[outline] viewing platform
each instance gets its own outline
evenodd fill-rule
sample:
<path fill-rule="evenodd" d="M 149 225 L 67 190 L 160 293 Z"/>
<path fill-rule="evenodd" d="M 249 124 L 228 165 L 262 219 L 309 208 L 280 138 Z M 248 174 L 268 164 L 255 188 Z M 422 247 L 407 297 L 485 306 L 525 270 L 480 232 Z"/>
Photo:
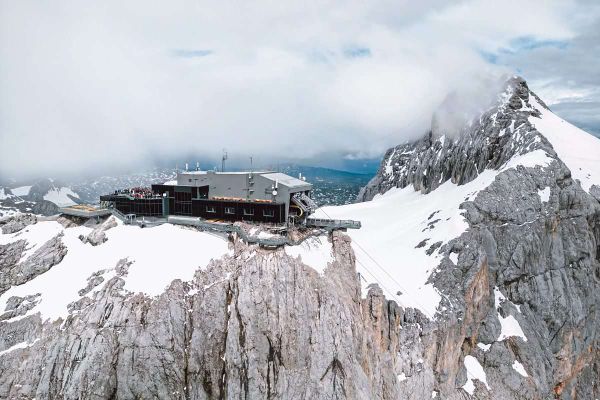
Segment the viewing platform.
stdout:
<path fill-rule="evenodd" d="M 107 216 L 112 214 L 112 210 L 108 208 L 89 206 L 91 205 L 72 205 L 74 206 L 63 207 L 59 208 L 60 213 L 66 215 L 84 218 L 90 218 Z"/>

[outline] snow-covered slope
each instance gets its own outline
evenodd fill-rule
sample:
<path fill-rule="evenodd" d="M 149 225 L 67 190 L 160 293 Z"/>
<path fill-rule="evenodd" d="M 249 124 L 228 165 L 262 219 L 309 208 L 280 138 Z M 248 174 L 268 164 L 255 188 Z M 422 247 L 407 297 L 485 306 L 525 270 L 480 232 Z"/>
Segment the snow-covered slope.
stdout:
<path fill-rule="evenodd" d="M 391 189 L 382 195 L 377 195 L 372 201 L 337 207 L 326 207 L 317 211 L 317 217 L 340 219 L 355 219 L 361 221 L 363 228 L 347 232 L 353 240 L 353 246 L 357 259 L 357 269 L 361 276 L 365 292 L 369 284 L 379 284 L 389 298 L 396 300 L 403 306 L 417 308 L 431 318 L 435 315 L 442 296 L 429 280 L 445 254 L 439 251 L 441 246 L 465 232 L 469 227 L 460 206 L 463 202 L 474 199 L 480 191 L 488 187 L 499 173 L 518 166 L 523 166 L 532 168 L 548 166 L 550 160 L 543 151 L 538 150 L 527 154 L 516 156 L 500 170 L 485 170 L 472 181 L 462 185 L 457 185 L 447 181 L 427 195 L 417 191 L 411 186 Z"/>
<path fill-rule="evenodd" d="M 488 187 L 500 173 L 515 167 L 546 168 L 555 160 L 563 160 L 587 192 L 593 184 L 600 184 L 600 140 L 557 117 L 516 77 L 508 83 L 506 91 L 498 95 L 498 103 L 469 125 L 460 137 L 430 136 L 420 141 L 401 145 L 388 151 L 378 174 L 362 194 L 364 200 L 372 196 L 372 201 L 337 207 L 326 207 L 316 212 L 318 217 L 342 219 L 356 219 L 362 222 L 362 229 L 347 233 L 352 237 L 358 263 L 357 267 L 365 286 L 372 283 L 382 286 L 388 297 L 398 300 L 402 305 L 418 308 L 431 318 L 435 314 L 441 297 L 429 278 L 445 255 L 437 250 L 469 229 L 460 204 L 475 199 L 479 191 Z M 545 195 L 549 197 L 549 188 L 539 188 Z"/>
<path fill-rule="evenodd" d="M 570 170 L 573 177 L 579 181 L 583 189 L 589 192 L 592 185 L 600 185 L 600 139 L 578 128 L 559 117 L 543 106 L 542 106 L 534 96 L 531 100 L 531 108 L 540 112 L 539 116 L 530 116 L 529 121 L 545 138 L 549 140 L 558 156 L 567 166 Z"/>
<path fill-rule="evenodd" d="M 190 280 L 198 268 L 205 267 L 211 259 L 218 259 L 229 252 L 227 243 L 223 238 L 173 225 L 167 224 L 150 229 L 141 229 L 123 224 L 119 222 L 117 226 L 106 231 L 107 241 L 100 246 L 93 246 L 79 239 L 88 235 L 94 230 L 85 226 L 66 228 L 56 221 L 41 221 L 14 234 L 0 235 L 0 245 L 12 243 L 18 240 L 25 240 L 28 244 L 26 250 L 21 256 L 19 262 L 24 263 L 44 244 L 58 235 L 66 248 L 67 252 L 63 259 L 48 271 L 19 286 L 14 286 L 0 296 L 0 310 L 4 310 L 9 299 L 14 296 L 24 297 L 39 293 L 36 306 L 30 309 L 26 315 L 34 314 L 39 312 L 42 318 L 54 320 L 60 317 L 65 318 L 68 314 L 68 305 L 82 297 L 79 291 L 88 285 L 88 279 L 95 274 L 105 282 L 117 274 L 117 267 L 121 259 L 131 263 L 126 274 L 123 290 L 135 293 L 142 292 L 149 296 L 160 295 L 174 279 Z M 103 285 L 97 285 L 93 291 L 101 290 Z"/>
<path fill-rule="evenodd" d="M 68 187 L 52 187 L 45 195 L 44 193 L 43 199 L 51 202 L 55 204 L 60 207 L 64 207 L 73 205 L 78 204 L 72 199 L 80 197 Z"/>

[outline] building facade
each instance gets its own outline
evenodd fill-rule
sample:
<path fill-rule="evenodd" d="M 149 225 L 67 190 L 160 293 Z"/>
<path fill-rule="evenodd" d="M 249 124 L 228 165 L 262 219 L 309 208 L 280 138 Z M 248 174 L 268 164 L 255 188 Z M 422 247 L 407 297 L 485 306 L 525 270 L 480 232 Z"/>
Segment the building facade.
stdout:
<path fill-rule="evenodd" d="M 290 222 L 301 222 L 317 207 L 310 198 L 312 185 L 301 179 L 294 178 L 282 173 L 265 171 L 261 172 L 227 172 L 205 171 L 186 171 L 178 173 L 176 181 L 153 185 L 150 191 L 131 190 L 119 191 L 107 196 L 101 196 L 101 201 L 110 203 L 114 207 L 125 214 L 135 214 L 141 216 L 163 216 L 174 215 L 200 217 L 211 220 L 236 221 L 249 221 L 280 224 Z"/>

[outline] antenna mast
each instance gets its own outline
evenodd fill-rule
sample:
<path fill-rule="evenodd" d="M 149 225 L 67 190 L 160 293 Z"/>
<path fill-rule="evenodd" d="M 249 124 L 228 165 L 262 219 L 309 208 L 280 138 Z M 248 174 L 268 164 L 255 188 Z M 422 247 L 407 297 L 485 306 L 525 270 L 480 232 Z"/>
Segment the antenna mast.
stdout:
<path fill-rule="evenodd" d="M 223 149 L 222 161 L 222 165 L 221 172 L 224 172 L 225 164 L 225 162 L 228 158 L 227 150 Z"/>

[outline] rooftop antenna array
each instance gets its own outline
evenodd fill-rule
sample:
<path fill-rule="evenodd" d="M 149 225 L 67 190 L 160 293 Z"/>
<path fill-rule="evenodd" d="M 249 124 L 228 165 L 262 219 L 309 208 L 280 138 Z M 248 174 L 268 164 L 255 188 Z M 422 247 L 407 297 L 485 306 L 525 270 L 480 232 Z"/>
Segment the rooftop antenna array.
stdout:
<path fill-rule="evenodd" d="M 225 165 L 225 161 L 228 159 L 228 155 L 226 150 L 224 148 L 223 150 L 222 161 L 221 172 L 224 172 Z"/>

